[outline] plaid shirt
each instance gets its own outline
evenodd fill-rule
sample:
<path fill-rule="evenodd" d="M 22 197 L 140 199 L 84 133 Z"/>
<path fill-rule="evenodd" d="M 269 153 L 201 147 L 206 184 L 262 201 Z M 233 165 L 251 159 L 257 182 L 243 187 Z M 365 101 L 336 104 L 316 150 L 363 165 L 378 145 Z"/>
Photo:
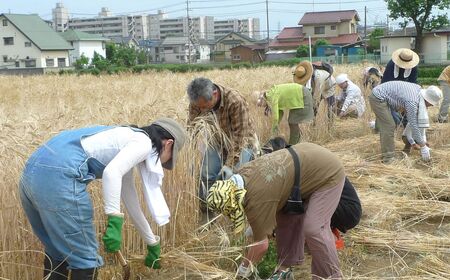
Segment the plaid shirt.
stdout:
<path fill-rule="evenodd" d="M 218 109 L 207 113 L 212 113 L 223 131 L 232 142 L 233 151 L 223 151 L 223 159 L 227 165 L 233 166 L 239 162 L 240 154 L 243 147 L 252 147 L 255 142 L 255 132 L 253 123 L 250 117 L 248 104 L 244 97 L 235 90 L 226 88 L 219 85 L 215 85 L 218 89 L 221 95 L 220 105 Z M 189 104 L 189 123 L 197 117 L 203 115 L 199 108 L 192 103 Z M 232 155 L 229 158 L 228 155 Z"/>

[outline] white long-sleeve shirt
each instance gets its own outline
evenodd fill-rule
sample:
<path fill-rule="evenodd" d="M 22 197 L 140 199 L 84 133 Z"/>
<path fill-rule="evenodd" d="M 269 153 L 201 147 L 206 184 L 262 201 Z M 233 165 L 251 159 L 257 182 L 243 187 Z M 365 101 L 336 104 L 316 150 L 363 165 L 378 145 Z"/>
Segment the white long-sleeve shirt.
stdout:
<path fill-rule="evenodd" d="M 116 127 L 82 139 L 81 144 L 87 155 L 96 159 L 106 166 L 102 175 L 103 194 L 106 214 L 120 213 L 120 203 L 121 197 L 127 210 L 134 225 L 147 244 L 155 244 L 157 240 L 140 206 L 138 197 L 134 183 L 133 168 L 146 159 L 152 151 L 152 143 L 149 137 L 143 133 L 135 131 L 128 127 Z"/>
<path fill-rule="evenodd" d="M 365 111 L 365 102 L 363 96 L 362 96 L 360 88 L 352 82 L 351 81 L 347 81 L 348 85 L 341 95 L 341 101 L 343 101 L 343 105 L 342 106 L 341 111 L 345 112 L 348 108 L 349 106 L 353 104 L 356 106 L 358 113 L 358 117 L 361 117 Z"/>

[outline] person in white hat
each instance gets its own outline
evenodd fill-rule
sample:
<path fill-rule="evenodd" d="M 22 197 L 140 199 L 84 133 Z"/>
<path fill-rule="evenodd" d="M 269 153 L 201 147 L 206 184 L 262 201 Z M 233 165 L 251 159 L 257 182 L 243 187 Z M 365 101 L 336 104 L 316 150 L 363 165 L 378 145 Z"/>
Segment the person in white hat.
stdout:
<path fill-rule="evenodd" d="M 442 96 L 441 90 L 435 86 L 431 86 L 426 89 L 422 89 L 419 85 L 402 81 L 391 81 L 382 84 L 374 88 L 371 95 L 369 97 L 369 101 L 372 109 L 376 116 L 377 123 L 379 124 L 380 138 L 383 163 L 391 163 L 394 159 L 395 142 L 394 144 L 395 123 L 391 113 L 391 108 L 398 111 L 404 111 L 408 119 L 412 133 L 412 137 L 417 145 L 416 147 L 420 147 L 422 159 L 426 161 L 430 160 L 430 150 L 424 138 L 423 128 L 429 127 L 429 120 L 426 108 L 430 106 L 437 106 Z"/>
<path fill-rule="evenodd" d="M 361 92 L 360 88 L 349 79 L 347 74 L 341 74 L 336 77 L 336 82 L 341 89 L 342 89 L 342 93 L 337 97 L 339 111 L 338 114 L 339 117 L 346 117 L 344 116 L 353 117 L 361 117 L 365 110 L 365 102 Z"/>
<path fill-rule="evenodd" d="M 448 121 L 448 113 L 450 105 L 450 66 L 449 64 L 442 72 L 438 78 L 438 80 L 442 89 L 443 93 L 443 100 L 439 109 L 438 122 L 443 123 L 449 122 Z"/>

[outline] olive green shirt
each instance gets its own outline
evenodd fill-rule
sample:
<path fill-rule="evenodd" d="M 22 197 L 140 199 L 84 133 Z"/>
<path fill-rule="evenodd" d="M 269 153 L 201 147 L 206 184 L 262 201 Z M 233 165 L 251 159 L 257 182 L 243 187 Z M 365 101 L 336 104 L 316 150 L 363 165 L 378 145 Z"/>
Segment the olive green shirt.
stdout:
<path fill-rule="evenodd" d="M 276 215 L 283 207 L 288 199 L 293 187 L 295 174 L 294 167 L 294 163 L 291 155 L 287 149 L 283 149 L 278 151 L 265 155 L 246 164 L 241 167 L 238 172 L 244 179 L 245 188 L 247 191 L 244 201 L 244 210 L 248 221 L 253 231 L 255 241 L 262 240 L 272 233 L 276 226 Z M 344 180 L 345 176 L 343 165 L 337 156 L 325 148 L 312 143 L 300 143 L 293 147 L 299 156 L 301 165 L 300 186 L 302 199 L 307 201 L 312 194 L 316 191 L 330 188 L 337 185 L 340 181 Z"/>

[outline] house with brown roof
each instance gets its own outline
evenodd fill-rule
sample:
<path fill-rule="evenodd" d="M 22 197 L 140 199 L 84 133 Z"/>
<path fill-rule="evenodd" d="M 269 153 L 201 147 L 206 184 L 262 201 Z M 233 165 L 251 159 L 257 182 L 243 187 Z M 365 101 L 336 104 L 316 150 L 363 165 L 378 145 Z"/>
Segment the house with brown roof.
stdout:
<path fill-rule="evenodd" d="M 357 23 L 360 19 L 356 10 L 344 10 L 342 11 L 308 12 L 303 15 L 299 22 L 297 27 L 287 27 L 282 30 L 269 45 L 270 50 L 292 50 L 296 49 L 301 45 L 305 45 L 309 44 L 309 36 L 313 45 L 317 39 L 325 39 L 332 45 L 336 45 L 343 46 L 353 44 L 361 40 L 361 39 L 356 30 Z"/>
<path fill-rule="evenodd" d="M 253 64 L 254 63 L 259 63 L 265 61 L 265 55 L 266 47 L 267 46 L 263 45 L 251 44 L 253 45 L 241 45 L 234 47 L 230 49 L 231 53 L 231 63 L 249 62 Z"/>
<path fill-rule="evenodd" d="M 245 35 L 241 33 L 231 32 L 226 35 L 218 39 L 216 42 L 213 55 L 213 59 L 215 62 L 230 61 L 231 59 L 231 50 L 229 49 L 236 47 L 240 45 L 248 45 L 255 44 L 256 40 Z"/>

